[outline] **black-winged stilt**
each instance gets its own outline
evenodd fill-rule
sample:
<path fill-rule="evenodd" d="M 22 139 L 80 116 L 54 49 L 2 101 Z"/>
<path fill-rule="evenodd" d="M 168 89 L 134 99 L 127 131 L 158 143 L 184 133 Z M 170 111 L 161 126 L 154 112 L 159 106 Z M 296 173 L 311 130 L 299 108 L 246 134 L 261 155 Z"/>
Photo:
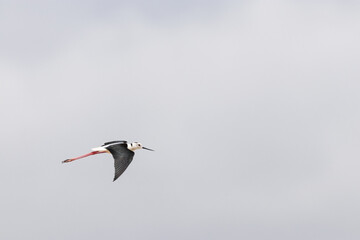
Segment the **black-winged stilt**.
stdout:
<path fill-rule="evenodd" d="M 147 148 L 142 146 L 142 144 L 137 142 L 129 143 L 126 141 L 118 140 L 120 141 L 113 141 L 104 143 L 101 147 L 93 148 L 91 152 L 87 154 L 74 158 L 72 158 L 62 161 L 62 163 L 72 162 L 72 161 L 89 156 L 102 153 L 111 153 L 114 159 L 115 175 L 113 181 L 115 181 L 127 168 L 132 161 L 134 155 L 134 151 L 138 149 L 144 149 L 154 151 L 154 150 Z"/>

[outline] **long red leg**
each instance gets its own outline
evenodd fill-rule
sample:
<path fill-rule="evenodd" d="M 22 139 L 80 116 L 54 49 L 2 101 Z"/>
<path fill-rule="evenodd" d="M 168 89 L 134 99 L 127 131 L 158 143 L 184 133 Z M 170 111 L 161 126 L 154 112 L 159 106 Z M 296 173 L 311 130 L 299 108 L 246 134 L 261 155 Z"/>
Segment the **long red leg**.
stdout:
<path fill-rule="evenodd" d="M 79 157 L 67 159 L 63 161 L 62 162 L 62 163 L 66 163 L 71 162 L 75 160 L 83 158 L 89 156 L 101 153 L 103 153 L 98 151 L 94 151 L 92 152 L 91 152 L 87 154 L 79 156 Z"/>

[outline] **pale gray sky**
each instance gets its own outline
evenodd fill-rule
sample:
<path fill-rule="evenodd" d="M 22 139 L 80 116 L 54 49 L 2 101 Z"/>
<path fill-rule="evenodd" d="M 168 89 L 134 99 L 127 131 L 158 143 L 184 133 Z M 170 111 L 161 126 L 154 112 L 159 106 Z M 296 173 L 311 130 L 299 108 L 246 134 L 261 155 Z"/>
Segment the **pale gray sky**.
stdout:
<path fill-rule="evenodd" d="M 320 240 L 356 240 L 360 238 L 360 194 L 358 188 L 360 180 L 360 111 L 359 107 L 360 73 L 360 5 L 354 1 L 176 1 L 140 1 L 0 1 L 0 73 L 1 141 L 0 164 L 1 204 L 0 209 L 1 239 L 134 239 L 179 239 Z M 110 155 L 99 155 L 62 165 L 61 160 L 83 154 L 107 141 L 122 139 L 141 142 L 156 152 L 138 151 L 133 162 L 122 176 L 113 184 L 113 161 Z"/>

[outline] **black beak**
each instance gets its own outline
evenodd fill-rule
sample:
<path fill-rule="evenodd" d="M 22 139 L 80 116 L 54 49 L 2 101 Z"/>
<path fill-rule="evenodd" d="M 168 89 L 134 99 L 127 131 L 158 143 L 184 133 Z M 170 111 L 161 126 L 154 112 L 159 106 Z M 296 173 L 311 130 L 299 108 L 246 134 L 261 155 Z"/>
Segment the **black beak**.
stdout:
<path fill-rule="evenodd" d="M 155 151 L 153 149 L 145 148 L 147 147 L 142 147 L 142 149 L 148 150 L 151 151 Z"/>

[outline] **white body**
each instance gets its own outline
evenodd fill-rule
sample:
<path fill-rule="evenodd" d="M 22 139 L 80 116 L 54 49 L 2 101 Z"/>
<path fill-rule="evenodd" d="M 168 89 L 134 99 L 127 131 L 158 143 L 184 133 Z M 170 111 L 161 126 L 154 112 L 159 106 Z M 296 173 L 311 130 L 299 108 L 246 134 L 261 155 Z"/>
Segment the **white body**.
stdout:
<path fill-rule="evenodd" d="M 105 152 L 110 153 L 106 148 L 102 147 L 95 147 L 97 148 L 92 148 L 92 151 L 104 152 L 105 154 Z"/>

